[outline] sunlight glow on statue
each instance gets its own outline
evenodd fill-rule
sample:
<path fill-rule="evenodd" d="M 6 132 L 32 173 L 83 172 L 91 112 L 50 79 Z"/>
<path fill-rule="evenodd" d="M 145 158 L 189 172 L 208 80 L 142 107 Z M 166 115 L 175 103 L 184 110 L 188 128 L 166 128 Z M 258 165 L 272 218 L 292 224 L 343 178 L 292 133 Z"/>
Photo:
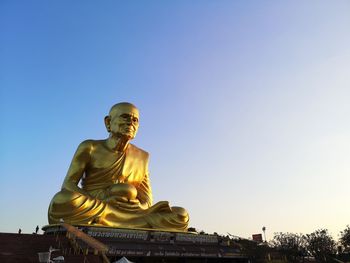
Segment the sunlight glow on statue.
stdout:
<path fill-rule="evenodd" d="M 111 108 L 109 115 L 105 117 L 105 124 L 110 136 L 104 140 L 86 140 L 80 144 L 74 156 L 60 191 L 53 198 L 50 204 L 48 212 L 49 224 L 55 224 L 63 220 L 68 223 L 76 225 L 89 225 L 128 228 L 141 228 L 158 229 L 170 231 L 186 231 L 188 226 L 189 218 L 187 211 L 180 207 L 170 207 L 168 201 L 161 201 L 152 206 L 152 195 L 148 170 L 148 153 L 130 143 L 135 136 L 139 126 L 139 111 L 135 106 L 129 103 L 123 102 L 115 105 Z M 82 187 L 78 187 L 80 180 Z"/>

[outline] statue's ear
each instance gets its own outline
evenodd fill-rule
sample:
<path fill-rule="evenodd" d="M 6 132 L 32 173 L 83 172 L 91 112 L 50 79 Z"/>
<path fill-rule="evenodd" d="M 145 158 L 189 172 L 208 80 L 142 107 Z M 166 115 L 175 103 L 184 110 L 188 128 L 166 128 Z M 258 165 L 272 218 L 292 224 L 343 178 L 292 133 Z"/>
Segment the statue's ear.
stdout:
<path fill-rule="evenodd" d="M 111 132 L 110 126 L 110 122 L 111 120 L 110 116 L 105 116 L 104 120 L 106 128 L 108 132 Z"/>

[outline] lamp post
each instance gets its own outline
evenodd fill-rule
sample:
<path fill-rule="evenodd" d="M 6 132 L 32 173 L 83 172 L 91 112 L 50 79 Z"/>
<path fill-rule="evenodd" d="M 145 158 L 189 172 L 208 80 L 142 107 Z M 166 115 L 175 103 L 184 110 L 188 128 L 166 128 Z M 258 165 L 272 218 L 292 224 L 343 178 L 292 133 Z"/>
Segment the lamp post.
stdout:
<path fill-rule="evenodd" d="M 265 234 L 266 228 L 264 225 L 262 228 L 262 230 L 264 234 L 265 243 L 266 241 L 267 243 L 266 236 L 266 232 Z"/>

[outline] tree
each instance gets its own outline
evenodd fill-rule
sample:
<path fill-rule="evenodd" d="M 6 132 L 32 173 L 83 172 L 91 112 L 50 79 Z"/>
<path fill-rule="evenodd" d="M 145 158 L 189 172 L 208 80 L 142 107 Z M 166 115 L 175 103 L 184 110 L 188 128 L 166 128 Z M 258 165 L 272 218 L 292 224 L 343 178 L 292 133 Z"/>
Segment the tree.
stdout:
<path fill-rule="evenodd" d="M 281 233 L 274 233 L 274 237 L 272 241 L 271 240 L 271 245 L 282 255 L 289 261 L 287 262 L 300 262 L 302 261 L 306 251 L 305 248 L 305 237 L 301 234 L 288 233 L 284 233 L 280 232 Z"/>
<path fill-rule="evenodd" d="M 330 261 L 330 258 L 333 257 L 336 251 L 336 244 L 334 240 L 329 234 L 327 229 L 319 229 L 310 234 L 305 235 L 306 244 L 306 248 L 311 255 L 314 256 L 317 262 L 325 262 Z"/>
<path fill-rule="evenodd" d="M 340 241 L 341 245 L 344 247 L 345 251 L 349 251 L 350 253 L 350 227 L 348 224 L 347 226 L 344 230 L 339 233 L 341 234 Z"/>
<path fill-rule="evenodd" d="M 251 260 L 256 263 L 261 263 L 266 262 L 266 258 L 271 249 L 267 246 L 267 243 L 260 243 L 250 240 L 244 239 L 240 239 L 235 241 L 236 243 L 240 245 L 242 249 L 242 253 L 247 256 Z"/>
<path fill-rule="evenodd" d="M 192 227 L 189 227 L 188 230 L 190 232 L 197 232 L 196 228 Z"/>

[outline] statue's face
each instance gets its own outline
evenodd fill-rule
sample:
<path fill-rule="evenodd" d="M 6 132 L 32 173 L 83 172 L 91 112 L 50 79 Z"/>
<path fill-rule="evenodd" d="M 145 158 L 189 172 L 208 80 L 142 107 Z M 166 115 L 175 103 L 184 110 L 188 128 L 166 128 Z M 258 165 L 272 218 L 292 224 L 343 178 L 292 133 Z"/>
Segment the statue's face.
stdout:
<path fill-rule="evenodd" d="M 124 136 L 128 138 L 129 139 L 133 139 L 136 135 L 139 125 L 139 113 L 137 108 L 127 105 L 121 105 L 110 114 L 110 131 L 113 135 L 120 136 Z"/>

